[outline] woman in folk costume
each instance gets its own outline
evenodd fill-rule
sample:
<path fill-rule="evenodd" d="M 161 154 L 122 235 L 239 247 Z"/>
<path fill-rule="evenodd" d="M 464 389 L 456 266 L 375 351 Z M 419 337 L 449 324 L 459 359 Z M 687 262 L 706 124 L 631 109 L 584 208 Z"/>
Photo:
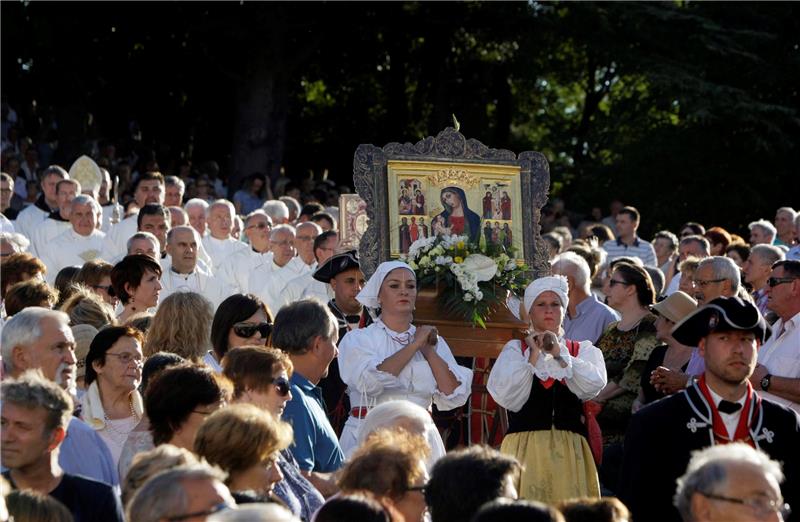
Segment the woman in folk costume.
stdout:
<path fill-rule="evenodd" d="M 358 433 L 364 418 L 372 407 L 390 400 L 408 400 L 430 411 L 433 404 L 444 411 L 463 406 L 471 393 L 472 371 L 457 364 L 448 345 L 432 326 L 415 327 L 412 323 L 417 291 L 415 274 L 407 264 L 397 261 L 381 263 L 357 297 L 358 301 L 371 311 L 380 309 L 374 323 L 365 328 L 350 331 L 339 343 L 339 368 L 342 379 L 348 387 L 351 409 L 340 439 L 341 448 L 347 457 L 356 449 Z"/>
<path fill-rule="evenodd" d="M 592 398 L 606 385 L 606 373 L 602 352 L 588 341 L 575 342 L 563 338 L 562 322 L 568 303 L 568 282 L 563 276 L 551 276 L 538 279 L 525 288 L 524 303 L 530 318 L 530 332 L 524 342 L 513 340 L 506 344 L 491 371 L 487 384 L 488 391 L 497 403 L 508 410 L 509 427 L 500 450 L 517 458 L 525 467 L 517 485 L 520 498 L 552 503 L 576 497 L 598 497 L 600 493 L 597 471 L 587 436 L 583 403 Z"/>

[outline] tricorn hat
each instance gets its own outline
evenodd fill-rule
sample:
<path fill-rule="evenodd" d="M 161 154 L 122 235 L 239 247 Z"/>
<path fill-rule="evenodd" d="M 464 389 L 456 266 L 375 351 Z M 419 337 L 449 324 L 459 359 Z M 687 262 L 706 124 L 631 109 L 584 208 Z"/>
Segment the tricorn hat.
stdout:
<path fill-rule="evenodd" d="M 672 336 L 679 342 L 687 346 L 698 346 L 700 339 L 715 331 L 722 331 L 739 330 L 752 331 L 761 343 L 765 341 L 768 331 L 766 322 L 754 304 L 736 297 L 719 297 L 702 306 L 679 322 L 672 330 Z"/>
<path fill-rule="evenodd" d="M 313 278 L 324 283 L 328 283 L 338 274 L 353 268 L 360 268 L 358 253 L 356 250 L 350 250 L 345 252 L 334 255 L 324 262 L 313 274 Z"/>

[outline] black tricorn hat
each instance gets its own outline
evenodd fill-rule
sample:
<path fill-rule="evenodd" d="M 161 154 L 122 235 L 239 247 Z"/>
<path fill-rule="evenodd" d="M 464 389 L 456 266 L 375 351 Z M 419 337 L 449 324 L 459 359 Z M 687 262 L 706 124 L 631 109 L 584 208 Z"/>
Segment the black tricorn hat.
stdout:
<path fill-rule="evenodd" d="M 719 297 L 700 307 L 677 324 L 672 330 L 672 336 L 679 342 L 687 346 L 698 346 L 700 339 L 715 331 L 724 331 L 739 330 L 752 331 L 761 343 L 765 341 L 768 331 L 768 325 L 754 304 L 737 297 Z"/>
<path fill-rule="evenodd" d="M 356 250 L 352 250 L 334 255 L 324 262 L 313 274 L 313 278 L 324 283 L 328 283 L 338 274 L 352 268 L 360 268 L 358 253 Z"/>

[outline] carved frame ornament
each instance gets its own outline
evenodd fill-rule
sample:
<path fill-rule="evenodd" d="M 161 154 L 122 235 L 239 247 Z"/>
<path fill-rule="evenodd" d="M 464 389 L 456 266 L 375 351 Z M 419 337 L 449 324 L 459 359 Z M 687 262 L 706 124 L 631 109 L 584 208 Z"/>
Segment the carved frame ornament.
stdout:
<path fill-rule="evenodd" d="M 388 162 L 394 160 L 447 162 L 483 165 L 510 165 L 519 167 L 522 203 L 523 253 L 526 264 L 531 268 L 533 278 L 549 275 L 550 271 L 546 246 L 542 243 L 540 220 L 541 209 L 545 205 L 550 184 L 549 165 L 543 154 L 533 151 L 525 151 L 518 155 L 508 150 L 490 148 L 476 139 L 468 139 L 454 128 L 448 126 L 435 137 L 429 136 L 416 143 L 390 143 L 382 148 L 369 144 L 359 145 L 354 155 L 353 176 L 356 191 L 364 199 L 369 223 L 359 245 L 361 268 L 368 278 L 380 263 L 390 259 L 389 213 Z"/>

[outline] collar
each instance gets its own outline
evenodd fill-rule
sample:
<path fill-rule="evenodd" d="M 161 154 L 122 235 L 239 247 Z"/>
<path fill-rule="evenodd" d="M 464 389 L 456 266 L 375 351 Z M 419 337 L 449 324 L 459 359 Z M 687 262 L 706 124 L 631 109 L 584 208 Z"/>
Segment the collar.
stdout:
<path fill-rule="evenodd" d="M 40 194 L 40 195 L 35 202 L 34 205 L 41 210 L 49 214 L 53 211 L 47 204 L 46 202 L 43 194 Z"/>
<path fill-rule="evenodd" d="M 616 239 L 616 242 L 617 246 L 625 246 L 626 248 L 630 246 L 635 247 L 639 247 L 640 243 L 639 239 L 637 235 L 634 235 L 634 240 L 632 244 L 628 245 L 625 243 L 619 238 Z"/>
<path fill-rule="evenodd" d="M 596 297 L 591 293 L 587 298 L 578 303 L 575 308 L 576 312 L 575 316 L 569 319 L 574 319 L 580 316 L 590 308 L 594 304 L 593 301 L 597 301 Z"/>
<path fill-rule="evenodd" d="M 53 219 L 57 221 L 64 222 L 68 222 L 69 220 L 62 217 L 61 217 L 59 208 L 55 210 L 50 212 L 48 216 L 49 219 Z"/>
<path fill-rule="evenodd" d="M 319 388 L 306 378 L 295 371 L 292 375 L 290 379 L 290 383 L 299 387 L 303 391 L 309 393 L 313 393 Z"/>
<path fill-rule="evenodd" d="M 172 266 L 170 263 L 168 272 L 172 275 L 176 275 L 181 277 L 185 279 L 187 279 L 193 275 L 198 274 L 197 267 L 190 272 L 191 273 L 186 274 L 178 272 L 174 269 L 173 264 Z"/>
<path fill-rule="evenodd" d="M 412 341 L 416 328 L 412 323 L 406 331 L 402 332 L 397 332 L 388 327 L 379 317 L 375 320 L 374 324 L 378 325 L 378 327 L 383 329 L 388 336 L 394 341 L 401 345 L 406 345 Z"/>
<path fill-rule="evenodd" d="M 99 431 L 106 427 L 105 414 L 101 399 L 99 393 L 99 388 L 96 379 L 89 387 L 81 400 L 83 420 L 94 429 Z M 142 398 L 138 391 L 134 389 L 132 398 L 134 411 L 139 419 L 142 418 L 144 411 Z"/>

